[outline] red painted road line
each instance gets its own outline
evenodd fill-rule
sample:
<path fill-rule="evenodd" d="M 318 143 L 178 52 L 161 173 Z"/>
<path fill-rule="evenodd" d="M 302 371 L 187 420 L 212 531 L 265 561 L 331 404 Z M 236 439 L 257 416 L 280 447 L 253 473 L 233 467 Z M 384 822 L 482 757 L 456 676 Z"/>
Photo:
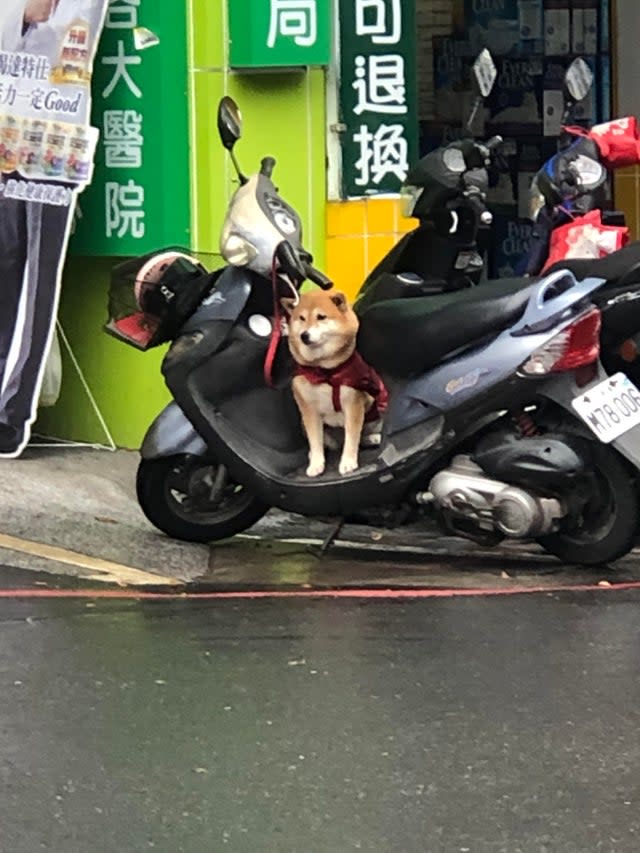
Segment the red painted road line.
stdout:
<path fill-rule="evenodd" d="M 516 595 L 551 594 L 566 592 L 607 592 L 640 590 L 640 581 L 601 586 L 597 584 L 563 585 L 544 587 L 519 587 L 495 589 L 343 589 L 280 591 L 236 591 L 203 593 L 143 592 L 132 589 L 115 589 L 93 590 L 89 589 L 69 590 L 29 589 L 0 590 L 0 599 L 100 599 L 123 600 L 178 601 L 297 599 L 308 600 L 318 599 L 385 600 L 437 599 L 512 596 Z"/>

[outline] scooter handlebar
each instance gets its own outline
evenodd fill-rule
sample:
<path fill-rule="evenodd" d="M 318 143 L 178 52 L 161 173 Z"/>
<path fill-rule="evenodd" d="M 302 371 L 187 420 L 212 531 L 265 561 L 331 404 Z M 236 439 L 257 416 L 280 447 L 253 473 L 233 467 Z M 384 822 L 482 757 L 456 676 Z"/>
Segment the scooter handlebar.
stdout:
<path fill-rule="evenodd" d="M 483 196 L 478 190 L 470 189 L 465 192 L 464 196 L 469 206 L 475 215 L 479 227 L 487 228 L 493 224 L 493 215 L 487 207 Z"/>
<path fill-rule="evenodd" d="M 322 272 L 308 263 L 304 263 L 303 265 L 305 272 L 306 278 L 320 287 L 325 290 L 329 290 L 334 286 L 334 282 Z"/>
<path fill-rule="evenodd" d="M 504 141 L 501 136 L 496 135 L 486 142 L 480 142 L 473 140 L 466 140 L 461 143 L 461 147 L 464 155 L 467 168 L 471 169 L 486 168 L 490 166 L 493 157 L 498 154 L 501 147 Z"/>

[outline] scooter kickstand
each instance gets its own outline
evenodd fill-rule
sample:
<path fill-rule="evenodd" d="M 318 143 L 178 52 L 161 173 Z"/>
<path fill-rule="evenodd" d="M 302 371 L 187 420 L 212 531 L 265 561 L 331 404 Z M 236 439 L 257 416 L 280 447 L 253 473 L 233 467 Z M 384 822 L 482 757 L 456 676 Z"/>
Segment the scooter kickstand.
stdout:
<path fill-rule="evenodd" d="M 318 556 L 322 557 L 326 554 L 339 537 L 344 527 L 345 523 L 345 519 L 340 519 L 327 536 L 320 547 Z"/>

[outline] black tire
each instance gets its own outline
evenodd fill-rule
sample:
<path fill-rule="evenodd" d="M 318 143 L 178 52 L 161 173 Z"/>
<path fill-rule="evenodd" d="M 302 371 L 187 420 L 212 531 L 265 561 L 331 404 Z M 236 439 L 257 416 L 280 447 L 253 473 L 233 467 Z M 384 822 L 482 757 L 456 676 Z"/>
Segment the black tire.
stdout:
<path fill-rule="evenodd" d="M 613 450 L 600 444 L 594 451 L 597 484 L 591 498 L 578 518 L 565 519 L 559 532 L 537 540 L 543 548 L 566 563 L 588 567 L 609 564 L 629 553 L 636 544 L 640 515 L 640 502 L 635 477 L 622 458 Z"/>
<path fill-rule="evenodd" d="M 229 538 L 249 528 L 267 512 L 269 507 L 229 479 L 225 467 L 217 465 L 210 460 L 189 456 L 175 456 L 153 460 L 142 460 L 137 471 L 137 498 L 144 513 L 152 524 L 172 538 L 190 542 L 205 543 Z"/>

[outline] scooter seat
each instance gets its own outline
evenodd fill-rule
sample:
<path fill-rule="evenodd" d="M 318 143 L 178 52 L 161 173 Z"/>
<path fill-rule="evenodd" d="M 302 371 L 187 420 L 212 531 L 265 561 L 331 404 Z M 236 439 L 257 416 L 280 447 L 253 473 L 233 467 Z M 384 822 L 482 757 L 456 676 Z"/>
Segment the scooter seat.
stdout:
<path fill-rule="evenodd" d="M 514 278 L 491 281 L 474 288 L 445 294 L 407 299 L 397 299 L 376 303 L 364 311 L 360 318 L 358 349 L 365 360 L 381 374 L 400 379 L 420 374 L 433 367 L 455 351 L 497 334 L 514 323 L 523 315 L 534 281 L 530 278 Z"/>

